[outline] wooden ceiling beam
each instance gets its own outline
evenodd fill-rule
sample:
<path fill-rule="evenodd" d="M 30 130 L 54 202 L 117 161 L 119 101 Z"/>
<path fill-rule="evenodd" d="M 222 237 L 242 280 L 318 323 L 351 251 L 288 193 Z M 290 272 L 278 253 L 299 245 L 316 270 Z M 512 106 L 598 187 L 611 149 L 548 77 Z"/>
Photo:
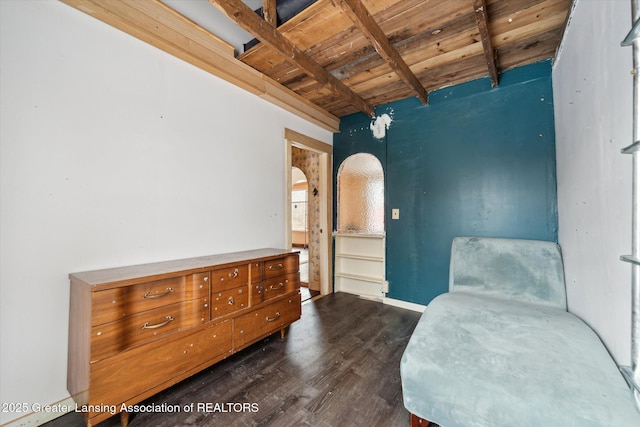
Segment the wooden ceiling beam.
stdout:
<path fill-rule="evenodd" d="M 263 0 L 263 14 L 265 21 L 275 28 L 277 27 L 277 17 L 276 4 L 276 0 Z"/>
<path fill-rule="evenodd" d="M 241 0 L 209 0 L 210 3 L 216 7 L 235 23 L 283 56 L 289 61 L 305 71 L 308 75 L 329 88 L 335 93 L 339 95 L 360 111 L 371 117 L 375 115 L 374 107 L 336 78 L 290 41 L 247 6 Z"/>
<path fill-rule="evenodd" d="M 419 80 L 411 70 L 404 60 L 393 46 L 373 17 L 360 0 L 332 0 L 334 5 L 341 8 L 351 19 L 373 46 L 378 53 L 424 104 L 428 104 L 428 96 L 427 92 Z"/>
<path fill-rule="evenodd" d="M 486 5 L 486 0 L 473 0 L 473 6 L 478 27 L 480 34 L 489 73 L 491 79 L 492 87 L 498 87 L 498 73 L 496 65 L 496 52 L 493 47 L 488 27 L 488 17 Z"/>

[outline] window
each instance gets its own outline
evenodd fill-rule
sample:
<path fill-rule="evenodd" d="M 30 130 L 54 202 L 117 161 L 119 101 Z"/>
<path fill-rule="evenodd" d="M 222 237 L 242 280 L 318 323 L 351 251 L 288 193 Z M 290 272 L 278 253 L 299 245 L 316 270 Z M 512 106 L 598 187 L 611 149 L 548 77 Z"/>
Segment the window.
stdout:
<path fill-rule="evenodd" d="M 307 230 L 308 226 L 307 221 L 307 190 L 293 190 L 292 193 L 292 229 L 298 231 L 302 230 L 303 231 Z"/>
<path fill-rule="evenodd" d="M 384 176 L 381 163 L 376 157 L 370 154 L 358 153 L 347 158 L 341 165 L 338 171 L 337 180 L 338 204 L 338 232 L 347 233 L 366 233 L 375 234 L 384 232 Z"/>

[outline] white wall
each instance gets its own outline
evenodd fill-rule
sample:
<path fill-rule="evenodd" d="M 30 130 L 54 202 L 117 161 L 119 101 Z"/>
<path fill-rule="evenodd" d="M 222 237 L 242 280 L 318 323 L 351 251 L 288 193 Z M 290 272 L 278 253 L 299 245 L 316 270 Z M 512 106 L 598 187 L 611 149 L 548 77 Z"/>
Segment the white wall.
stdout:
<path fill-rule="evenodd" d="M 578 0 L 553 70 L 553 79 L 556 134 L 559 230 L 559 242 L 562 248 L 565 266 L 569 310 L 582 318 L 597 332 L 619 364 L 630 364 L 630 302 L 631 296 L 630 265 L 619 261 L 620 255 L 629 254 L 631 246 L 631 157 L 620 153 L 620 149 L 632 143 L 632 52 L 630 47 L 621 47 L 620 43 L 631 28 L 630 0 L 607 1 Z"/>
<path fill-rule="evenodd" d="M 282 247 L 285 243 L 285 182 L 283 130 L 285 126 L 331 144 L 332 134 L 57 1 L 1 0 L 0 5 L 0 127 L 1 131 L 0 292 L 0 401 L 4 403 L 50 404 L 67 398 L 66 373 L 69 285 L 67 275 L 71 272 L 264 247 Z M 2 413 L 0 424 L 16 418 L 22 413 Z"/>

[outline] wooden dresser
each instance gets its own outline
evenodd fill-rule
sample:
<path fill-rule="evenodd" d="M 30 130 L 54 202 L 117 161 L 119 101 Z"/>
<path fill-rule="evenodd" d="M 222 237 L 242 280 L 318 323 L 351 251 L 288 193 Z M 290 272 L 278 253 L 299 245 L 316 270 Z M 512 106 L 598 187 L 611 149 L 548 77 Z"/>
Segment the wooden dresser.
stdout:
<path fill-rule="evenodd" d="M 284 337 L 285 328 L 301 317 L 301 302 L 299 290 L 299 253 L 276 249 L 257 250 L 71 274 L 68 371 L 67 376 L 68 390 L 90 426 L 120 413 L 123 425 L 128 423 L 128 411 L 120 412 L 123 405 L 133 405 L 277 331 Z"/>

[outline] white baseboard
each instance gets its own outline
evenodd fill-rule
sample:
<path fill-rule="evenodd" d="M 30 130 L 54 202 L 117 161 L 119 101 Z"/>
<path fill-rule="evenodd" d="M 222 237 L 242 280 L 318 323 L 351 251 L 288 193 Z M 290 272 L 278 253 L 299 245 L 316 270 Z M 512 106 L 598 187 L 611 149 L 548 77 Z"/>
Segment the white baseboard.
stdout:
<path fill-rule="evenodd" d="M 385 304 L 414 311 L 421 313 L 425 311 L 426 307 L 425 305 L 418 304 L 400 300 L 385 297 L 382 301 Z"/>
<path fill-rule="evenodd" d="M 33 412 L 1 425 L 0 427 L 32 427 L 39 426 L 75 410 L 75 402 L 71 396 L 58 402 L 48 405 L 31 405 L 30 408 Z M 37 410 L 39 408 L 42 410 Z"/>
<path fill-rule="evenodd" d="M 393 306 L 414 311 L 421 313 L 425 311 L 426 307 L 425 305 L 418 304 L 400 300 L 384 297 L 368 295 L 364 295 L 346 291 L 342 290 L 336 290 L 335 293 L 342 292 L 358 296 L 361 298 L 370 300 Z"/>

